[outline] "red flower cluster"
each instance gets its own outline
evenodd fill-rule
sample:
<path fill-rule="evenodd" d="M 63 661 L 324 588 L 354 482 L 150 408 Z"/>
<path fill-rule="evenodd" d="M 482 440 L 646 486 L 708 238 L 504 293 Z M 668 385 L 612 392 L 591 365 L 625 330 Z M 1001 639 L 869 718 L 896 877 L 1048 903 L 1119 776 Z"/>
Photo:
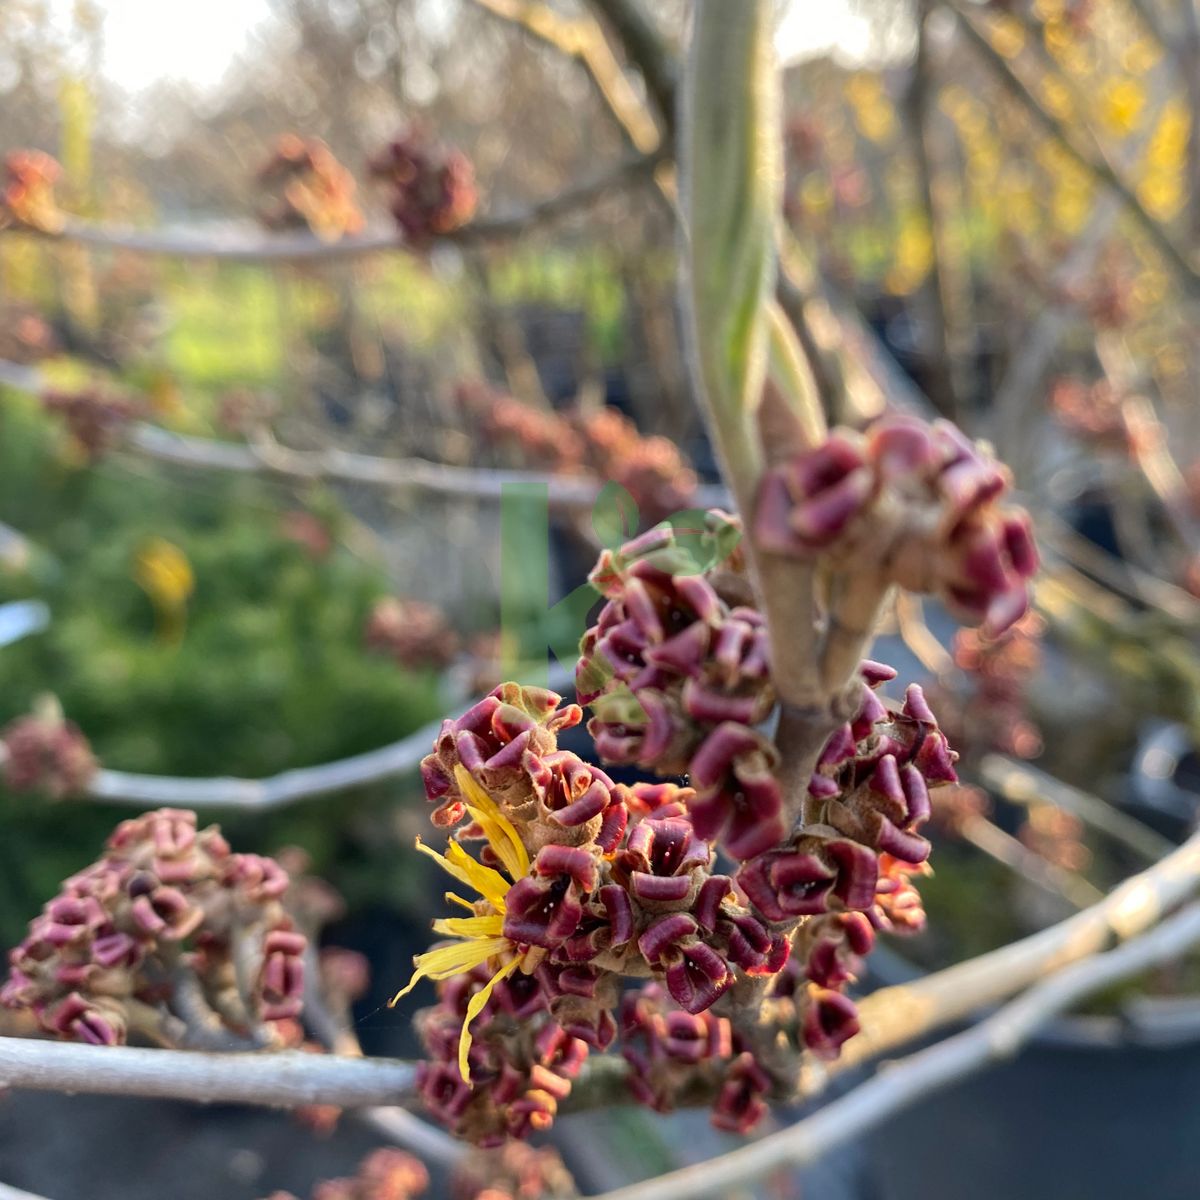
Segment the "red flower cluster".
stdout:
<path fill-rule="evenodd" d="M 521 1142 L 511 1142 L 494 1151 L 473 1151 L 454 1167 L 450 1184 L 453 1200 L 571 1200 L 579 1194 L 558 1153 L 551 1148 L 535 1149 Z M 354 1176 L 321 1182 L 312 1193 L 312 1200 L 412 1200 L 429 1189 L 428 1171 L 418 1159 L 399 1149 L 381 1148 L 366 1156 Z M 276 1191 L 266 1200 L 298 1200 L 291 1192 Z"/>
<path fill-rule="evenodd" d="M 929 789 L 955 782 L 954 755 L 916 684 L 910 686 L 902 711 L 889 713 L 873 690 L 895 674 L 888 667 L 864 662 L 862 700 L 855 718 L 834 732 L 827 742 L 810 783 L 802 830 L 788 843 L 744 863 L 734 878 L 756 911 L 772 924 L 801 920 L 794 948 L 795 969 L 805 976 L 801 1022 L 803 1045 L 820 1056 L 833 1057 L 858 1027 L 854 1006 L 843 990 L 856 976 L 856 961 L 873 947 L 874 931 L 913 932 L 923 927 L 924 914 L 910 877 L 924 872 L 931 845 L 918 832 L 931 815 Z"/>
<path fill-rule="evenodd" d="M 722 564 L 703 573 L 679 574 L 680 539 L 669 527 L 661 525 L 614 552 L 605 551 L 590 578 L 608 599 L 595 624 L 583 637 L 577 675 L 578 695 L 595 713 L 588 726 L 602 760 L 638 765 L 665 776 L 689 773 L 696 789 L 689 802 L 690 817 L 702 839 L 721 842 L 735 858 L 747 858 L 778 844 L 784 837 L 781 793 L 773 772 L 777 754 L 770 740 L 755 728 L 773 709 L 776 697 L 770 679 L 765 626 L 758 611 L 741 602 L 748 589 L 736 563 Z M 709 535 L 733 528 L 731 518 L 711 513 Z"/>
<path fill-rule="evenodd" d="M 57 714 L 47 715 L 32 714 L 13 721 L 0 734 L 0 742 L 4 750 L 3 772 L 5 785 L 14 792 L 40 792 L 55 800 L 84 793 L 98 766 L 87 739 L 76 725 Z"/>
<path fill-rule="evenodd" d="M 363 226 L 363 218 L 355 200 L 356 185 L 352 175 L 336 158 L 322 140 L 287 133 L 278 139 L 274 152 L 258 173 L 258 181 L 272 196 L 259 210 L 260 220 L 270 229 L 308 228 L 323 241 L 334 242 L 346 235 L 359 232 Z"/>
<path fill-rule="evenodd" d="M 914 417 L 893 415 L 879 419 L 863 436 L 844 430 L 831 432 L 825 443 L 766 473 L 760 488 L 754 525 L 755 539 L 767 551 L 800 558 L 824 557 L 831 562 L 872 564 L 887 580 L 915 593 L 934 593 L 960 618 L 998 635 L 1028 608 L 1027 583 L 1039 564 L 1029 515 L 1024 510 L 999 504 L 1011 484 L 1008 471 L 946 420 L 928 424 Z"/>
<path fill-rule="evenodd" d="M 478 198 L 473 169 L 469 159 L 459 150 L 436 148 L 416 129 L 409 129 L 387 145 L 369 164 L 371 174 L 389 186 L 391 212 L 407 241 L 416 246 L 423 246 L 436 236 L 450 233 L 469 222 L 475 213 Z"/>
<path fill-rule="evenodd" d="M 164 809 L 121 823 L 110 838 L 103 858 L 68 880 L 31 925 L 27 937 L 10 954 L 10 976 L 0 993 L 0 1004 L 32 1011 L 45 1031 L 63 1038 L 101 1044 L 123 1044 L 132 1033 L 166 1045 L 220 1046 L 228 1037 L 262 1039 L 265 1024 L 295 1018 L 301 1007 L 305 938 L 295 930 L 280 901 L 289 878 L 273 859 L 232 852 L 216 826 L 197 831 L 195 813 Z"/>
<path fill-rule="evenodd" d="M 712 872 L 713 850 L 686 816 L 695 794 L 673 784 L 620 785 L 557 744 L 557 732 L 581 719 L 578 706 L 561 707 L 555 694 L 505 684 L 457 720 L 447 721 L 422 769 L 436 824 L 453 824 L 467 817 L 471 796 L 464 796 L 455 772 L 464 769 L 490 795 L 529 853 L 529 867 L 503 894 L 502 944 L 518 959 L 523 971 L 496 979 L 473 1025 L 468 1085 L 458 1067 L 457 1052 L 470 1000 L 489 986 L 489 973 L 481 969 L 442 982 L 438 1007 L 423 1014 L 419 1022 L 432 1059 L 422 1075 L 421 1090 L 432 1110 L 459 1131 L 476 1139 L 519 1135 L 548 1124 L 590 1046 L 606 1048 L 616 1036 L 617 981 L 624 975 L 655 977 L 685 1013 L 704 1013 L 742 976 L 769 976 L 782 968 L 790 943 L 737 899 L 730 877 Z M 499 866 L 492 844 L 496 831 L 471 824 L 458 837 L 489 836 L 483 862 Z"/>

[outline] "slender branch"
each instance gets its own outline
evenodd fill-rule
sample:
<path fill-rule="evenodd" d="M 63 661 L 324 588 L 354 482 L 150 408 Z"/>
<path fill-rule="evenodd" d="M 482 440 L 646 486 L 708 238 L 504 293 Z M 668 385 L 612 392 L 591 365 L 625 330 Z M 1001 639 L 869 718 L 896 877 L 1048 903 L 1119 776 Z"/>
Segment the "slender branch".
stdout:
<path fill-rule="evenodd" d="M 377 252 L 410 250 L 395 229 L 374 229 L 333 242 L 322 241 L 309 231 L 270 233 L 249 225 L 230 225 L 210 230 L 200 228 L 139 230 L 68 220 L 60 232 L 47 233 L 22 227 L 7 232 L 24 233 L 52 241 L 73 242 L 104 249 L 120 249 L 154 255 L 242 262 L 278 261 L 293 262 L 349 258 Z M 458 229 L 435 237 L 438 243 L 465 244 L 511 240 L 598 201 L 616 187 L 650 177 L 663 158 L 652 146 L 649 152 L 634 154 L 599 176 L 510 216 L 478 219 Z"/>
<path fill-rule="evenodd" d="M 931 93 L 937 91 L 930 60 L 928 29 L 931 0 L 918 0 L 916 15 L 916 50 L 910 78 L 904 97 L 920 207 L 930 241 L 929 273 L 920 297 L 928 311 L 924 336 L 928 368 L 928 393 L 940 414 L 952 420 L 961 420 L 959 400 L 955 386 L 949 344 L 949 328 L 946 283 L 942 267 L 942 249 L 934 182 L 934 168 L 929 146 Z"/>
<path fill-rule="evenodd" d="M 444 1167 L 452 1167 L 460 1161 L 470 1148 L 468 1144 L 460 1141 L 402 1108 L 394 1105 L 364 1109 L 359 1114 L 360 1120 L 394 1142 L 424 1159 Z"/>
<path fill-rule="evenodd" d="M 1128 430 L 1134 459 L 1186 550 L 1193 556 L 1200 552 L 1200 524 L 1193 514 L 1186 481 L 1169 448 L 1169 434 L 1148 396 L 1126 395 L 1121 404 L 1122 415 Z M 1119 389 L 1123 384 L 1110 373 Z"/>
<path fill-rule="evenodd" d="M 677 72 L 674 57 L 637 0 L 591 0 L 591 7 L 602 16 L 604 21 L 616 36 L 626 55 L 642 75 L 647 90 L 668 130 L 674 130 Z"/>
<path fill-rule="evenodd" d="M 978 771 L 981 782 L 1011 802 L 1028 807 L 1049 805 L 1070 813 L 1092 827 L 1120 842 L 1151 862 L 1157 861 L 1173 850 L 1172 843 L 1153 829 L 1097 797 L 1064 783 L 1036 768 L 998 754 L 989 754 L 982 759 Z"/>
<path fill-rule="evenodd" d="M 443 723 L 438 719 L 388 746 L 325 764 L 289 770 L 258 780 L 227 777 L 195 778 L 148 775 L 100 769 L 89 784 L 87 796 L 94 801 L 144 808 L 157 805 L 186 807 L 223 807 L 264 811 L 413 773 L 432 746 Z M 550 667 L 550 687 L 565 692 L 573 686 L 573 674 L 556 664 Z"/>
<path fill-rule="evenodd" d="M 234 473 L 271 475 L 298 482 L 333 482 L 399 490 L 412 489 L 437 495 L 498 502 L 506 485 L 545 481 L 550 502 L 556 509 L 590 511 L 604 481 L 588 476 L 552 476 L 526 471 L 453 466 L 416 458 L 386 458 L 333 448 L 310 451 L 292 449 L 271 441 L 243 444 L 177 433 L 146 423 L 135 423 L 128 432 L 123 447 L 152 460 L 193 469 L 230 471 Z M 43 389 L 37 371 L 0 361 L 0 384 L 35 394 Z M 695 504 L 706 507 L 727 504 L 727 491 L 720 485 L 699 488 L 694 498 Z M 0 526 L 0 552 L 4 547 L 5 527 Z"/>
<path fill-rule="evenodd" d="M 1038 888 L 1065 901 L 1074 908 L 1082 909 L 1103 899 L 1104 893 L 1084 878 L 1046 859 L 982 815 L 968 815 L 956 823 L 956 830 L 961 837 L 982 852 L 1008 868 Z"/>
<path fill-rule="evenodd" d="M 923 603 L 920 596 L 901 590 L 895 594 L 894 609 L 899 633 L 906 645 L 926 670 L 936 677 L 947 675 L 954 669 L 954 659 L 930 629 L 925 620 Z"/>
<path fill-rule="evenodd" d="M 1041 129 L 1055 140 L 1072 160 L 1118 197 L 1122 205 L 1155 247 L 1184 287 L 1193 296 L 1200 295 L 1200 274 L 1163 226 L 1152 217 L 1129 186 L 1101 156 L 1080 145 L 1070 131 L 1045 108 L 969 16 L 955 3 L 949 6 L 967 40 L 1004 87 L 1021 105 Z"/>
<path fill-rule="evenodd" d="M 606 1193 L 597 1200 L 691 1200 L 724 1195 L 775 1170 L 806 1165 L 914 1103 L 922 1097 L 953 1084 L 993 1062 L 1013 1057 L 1039 1028 L 1057 1014 L 1117 982 L 1174 959 L 1200 942 L 1200 906 L 1190 906 L 1151 931 L 1121 947 L 1065 970 L 1037 986 L 977 1026 L 897 1062 L 810 1117 L 745 1147 L 646 1182 Z"/>
<path fill-rule="evenodd" d="M 1133 564 L 1109 554 L 1100 547 L 1081 535 L 1059 517 L 1048 511 L 1038 516 L 1038 538 L 1041 545 L 1052 550 L 1077 577 L 1093 576 L 1102 583 L 1109 593 L 1157 610 L 1174 621 L 1193 627 L 1200 621 L 1200 600 L 1184 590 L 1152 575 Z"/>
<path fill-rule="evenodd" d="M 287 1107 L 321 1103 L 349 1108 L 390 1104 L 411 1089 L 416 1071 L 412 1064 L 396 1060 L 355 1058 L 315 1055 L 301 1051 L 213 1054 L 200 1052 L 100 1046 L 6 1037 L 0 1039 L 0 1083 L 11 1088 L 93 1094 L 145 1096 L 197 1101 Z"/>
<path fill-rule="evenodd" d="M 1067 303 L 1047 303 L 1019 338 L 1019 353 L 1015 354 L 996 390 L 992 407 L 998 418 L 1003 450 L 1016 475 L 1022 478 L 1025 449 L 1031 426 L 1030 415 L 1044 378 L 1063 339 L 1078 319 L 1075 311 Z M 1092 269 L 1120 208 L 1114 196 L 1103 196 L 1094 205 L 1088 224 L 1054 274 L 1051 283 L 1051 292 L 1061 296 L 1085 280 Z"/>
<path fill-rule="evenodd" d="M 296 481 L 349 483 L 393 489 L 414 489 L 439 495 L 498 501 L 506 484 L 545 480 L 533 472 L 451 466 L 417 458 L 378 457 L 334 448 L 312 451 L 295 450 L 276 444 L 244 445 L 174 433 L 153 425 L 137 424 L 131 428 L 125 445 L 148 458 L 178 466 L 236 472 L 269 474 Z M 601 488 L 598 481 L 585 476 L 547 478 L 551 503 L 560 508 L 589 510 Z"/>
<path fill-rule="evenodd" d="M 215 778 L 183 778 L 137 774 L 105 769 L 98 770 L 88 787 L 88 797 L 95 801 L 145 808 L 160 805 L 184 807 L 221 807 L 265 811 L 413 772 L 429 749 L 441 725 L 439 720 L 390 745 L 352 757 L 317 766 L 289 770 L 263 779 Z"/>
<path fill-rule="evenodd" d="M 657 126 L 629 82 L 596 20 L 589 15 L 572 19 L 561 16 L 546 5 L 529 0 L 473 0 L 477 5 L 509 22 L 516 24 L 565 55 L 579 61 L 585 68 L 600 96 L 635 148 L 644 153 L 655 150 L 661 142 Z"/>

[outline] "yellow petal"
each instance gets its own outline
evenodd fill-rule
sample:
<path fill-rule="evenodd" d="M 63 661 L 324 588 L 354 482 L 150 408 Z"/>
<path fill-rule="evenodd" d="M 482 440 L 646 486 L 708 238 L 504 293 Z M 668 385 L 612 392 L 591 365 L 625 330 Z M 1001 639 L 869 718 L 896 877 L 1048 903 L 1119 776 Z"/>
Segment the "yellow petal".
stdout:
<path fill-rule="evenodd" d="M 495 802 L 460 763 L 455 769 L 455 778 L 466 799 L 471 815 L 483 828 L 489 842 L 505 866 L 514 881 L 525 876 L 529 870 L 529 856 L 517 831 Z"/>
<path fill-rule="evenodd" d="M 514 959 L 503 966 L 485 985 L 482 989 L 471 997 L 468 1004 L 459 1045 L 459 1062 L 460 1074 L 465 1082 L 471 1084 L 468 1058 L 473 1039 L 469 1029 L 470 1023 L 481 1013 L 491 996 L 496 984 L 509 975 L 516 969 L 519 960 Z"/>
<path fill-rule="evenodd" d="M 464 873 L 473 888 L 492 903 L 498 909 L 503 910 L 506 896 L 511 886 L 510 882 L 498 871 L 482 864 L 475 859 L 456 841 L 452 841 L 447 845 L 446 858 Z"/>
<path fill-rule="evenodd" d="M 504 919 L 503 915 L 485 915 L 465 918 L 446 918 L 433 921 L 433 930 L 438 933 L 461 938 L 476 939 L 487 937 L 497 937 L 502 935 Z"/>
<path fill-rule="evenodd" d="M 498 872 L 475 861 L 453 840 L 448 844 L 446 857 L 427 846 L 417 837 L 416 849 L 434 859 L 450 875 L 501 906 L 510 885 Z"/>
<path fill-rule="evenodd" d="M 411 992 L 421 978 L 440 980 L 464 973 L 509 948 L 510 944 L 504 937 L 490 938 L 460 942 L 450 946 L 439 947 L 414 957 L 415 970 L 408 984 L 394 995 L 388 1003 L 393 1008 L 399 999 Z"/>
<path fill-rule="evenodd" d="M 444 900 L 448 903 L 457 905 L 473 913 L 474 911 L 474 905 L 465 899 L 452 892 L 444 892 Z"/>

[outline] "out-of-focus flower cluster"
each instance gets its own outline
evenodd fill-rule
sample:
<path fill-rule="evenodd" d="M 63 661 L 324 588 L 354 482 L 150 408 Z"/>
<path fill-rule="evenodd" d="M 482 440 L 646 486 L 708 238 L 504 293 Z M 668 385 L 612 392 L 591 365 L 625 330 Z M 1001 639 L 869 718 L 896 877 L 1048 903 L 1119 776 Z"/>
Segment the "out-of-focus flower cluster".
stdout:
<path fill-rule="evenodd" d="M 312 511 L 301 509 L 291 509 L 280 515 L 279 532 L 284 539 L 297 545 L 314 561 L 320 561 L 328 557 L 336 544 L 334 529 L 328 519 Z"/>
<path fill-rule="evenodd" d="M 535 1148 L 523 1142 L 513 1141 L 496 1150 L 474 1150 L 465 1155 L 453 1171 L 450 1188 L 452 1200 L 571 1200 L 579 1194 L 574 1180 L 556 1150 L 551 1147 Z"/>
<path fill-rule="evenodd" d="M 259 210 L 259 218 L 267 228 L 282 230 L 308 227 L 322 241 L 335 242 L 347 235 L 359 232 L 363 226 L 363 218 L 356 201 L 356 184 L 350 172 L 341 164 L 322 140 L 286 134 L 278 139 L 274 152 L 258 173 L 258 182 L 270 195 Z"/>
<path fill-rule="evenodd" d="M 469 159 L 461 151 L 436 146 L 417 129 L 408 129 L 393 140 L 370 161 L 369 168 L 372 175 L 388 187 L 390 211 L 406 239 L 412 245 L 423 246 L 436 236 L 450 233 L 469 222 L 475 214 L 478 198 L 473 168 Z"/>
<path fill-rule="evenodd" d="M 64 219 L 54 196 L 54 188 L 62 174 L 61 166 L 53 157 L 41 151 L 24 149 L 10 152 L 4 159 L 5 185 L 0 201 L 0 228 L 10 225 L 23 227 L 45 233 L 57 233 L 63 228 Z"/>
<path fill-rule="evenodd" d="M 36 362 L 54 353 L 58 347 L 55 331 L 47 321 L 26 304 L 16 301 L 0 302 L 0 358 L 8 362 L 24 365 Z"/>
<path fill-rule="evenodd" d="M 1098 380 L 1090 384 L 1075 376 L 1063 376 L 1055 381 L 1050 392 L 1050 405 L 1057 420 L 1070 432 L 1093 446 L 1126 455 L 1135 453 L 1134 434 L 1126 418 L 1121 395 L 1108 380 Z"/>
<path fill-rule="evenodd" d="M 477 381 L 460 383 L 455 397 L 465 417 L 478 426 L 487 445 L 500 451 L 511 465 L 567 473 L 590 472 L 603 480 L 617 482 L 631 493 L 643 517 L 653 521 L 687 507 L 696 488 L 697 478 L 675 444 L 665 437 L 642 435 L 632 421 L 613 407 L 556 411 L 535 407 Z"/>
<path fill-rule="evenodd" d="M 0 732 L 0 743 L 4 751 L 3 771 L 5 785 L 14 792 L 37 792 L 56 800 L 84 793 L 97 768 L 97 763 L 88 741 L 77 725 L 64 719 L 56 707 L 54 711 L 38 712 L 16 719 Z"/>
<path fill-rule="evenodd" d="M 1037 757 L 1043 747 L 1040 731 L 1028 714 L 1028 689 L 1042 667 L 1041 641 L 1046 624 L 1036 613 L 1028 612 L 999 638 L 988 638 L 977 630 L 958 630 L 954 644 L 954 662 L 962 673 L 959 680 L 942 684 L 937 697 L 938 707 L 949 713 L 948 732 L 956 748 L 964 755 L 975 756 L 992 750 L 1026 759 Z"/>
<path fill-rule="evenodd" d="M 75 389 L 48 389 L 42 392 L 40 398 L 44 409 L 62 419 L 75 450 L 88 461 L 95 461 L 117 444 L 128 425 L 140 414 L 141 408 L 134 400 L 98 385 Z"/>
<path fill-rule="evenodd" d="M 573 1180 L 556 1151 L 551 1148 L 537 1149 L 520 1142 L 512 1142 L 495 1151 L 476 1150 L 466 1155 L 452 1172 L 449 1195 L 455 1200 L 571 1200 L 579 1195 Z M 366 1156 L 354 1176 L 320 1182 L 312 1193 L 311 1200 L 412 1200 L 429 1189 L 428 1171 L 417 1158 L 399 1149 L 381 1148 Z M 275 1191 L 266 1200 L 299 1200 L 292 1192 Z"/>
<path fill-rule="evenodd" d="M 388 656 L 406 668 L 444 668 L 454 660 L 459 648 L 458 637 L 447 621 L 444 613 L 435 605 L 420 601 L 386 596 L 377 602 L 369 615 L 364 631 L 364 642 L 369 650 Z"/>
<path fill-rule="evenodd" d="M 295 1018 L 301 1009 L 304 941 L 280 903 L 289 877 L 271 858 L 233 853 L 215 825 L 198 831 L 194 812 L 163 809 L 121 823 L 109 839 L 101 859 L 65 882 L 9 957 L 10 975 L 0 994 L 4 1006 L 32 1011 L 44 1031 L 64 1039 L 111 1045 L 136 1037 L 170 1045 L 209 1047 L 246 1042 L 269 1044 L 271 1023 Z"/>
<path fill-rule="evenodd" d="M 1019 618 L 1028 607 L 1027 582 L 1038 566 L 1029 513 L 1001 502 L 1011 483 L 1008 470 L 946 420 L 926 423 L 912 416 L 888 415 L 873 423 L 864 434 L 835 429 L 823 444 L 765 473 L 759 493 L 754 525 L 755 540 L 767 551 L 805 559 L 821 558 L 835 566 L 876 570 L 883 579 L 911 591 L 937 595 L 957 617 L 997 635 Z"/>
<path fill-rule="evenodd" d="M 429 1184 L 428 1172 L 419 1159 L 399 1149 L 382 1148 L 373 1152 L 363 1160 L 354 1176 L 323 1181 L 315 1186 L 310 1200 L 412 1200 L 426 1191 Z M 265 1200 L 299 1200 L 294 1194 L 286 1191 L 275 1191 Z"/>
<path fill-rule="evenodd" d="M 217 427 L 225 432 L 244 437 L 269 425 L 278 410 L 278 399 L 266 393 L 247 388 L 233 388 L 224 392 L 218 399 L 215 420 Z"/>

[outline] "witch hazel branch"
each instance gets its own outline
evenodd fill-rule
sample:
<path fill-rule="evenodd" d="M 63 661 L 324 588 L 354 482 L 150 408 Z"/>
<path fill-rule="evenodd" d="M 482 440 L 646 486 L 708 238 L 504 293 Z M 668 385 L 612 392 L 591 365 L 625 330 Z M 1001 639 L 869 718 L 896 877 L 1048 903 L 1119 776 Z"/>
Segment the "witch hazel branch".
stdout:
<path fill-rule="evenodd" d="M 708 1102 L 718 1127 L 745 1133 L 775 1104 L 796 1098 L 805 1065 L 835 1058 L 859 1029 L 851 987 L 878 935 L 920 930 L 931 790 L 955 782 L 955 755 L 920 689 L 869 656 L 876 619 L 894 588 L 937 597 L 959 618 L 994 637 L 1022 616 L 1037 560 L 1028 515 L 1008 502 L 1009 473 L 952 424 L 889 413 L 864 430 L 827 430 L 792 331 L 774 306 L 779 130 L 770 2 L 698 0 L 683 95 L 680 149 L 685 311 L 692 374 L 737 512 L 690 513 L 602 552 L 590 579 L 603 604 L 579 646 L 576 705 L 547 689 L 506 682 L 440 730 L 420 769 L 439 845 L 417 844 L 451 880 L 436 935 L 392 1005 L 429 979 L 437 1001 L 414 1015 L 426 1052 L 415 1080 L 426 1109 L 454 1133 L 488 1147 L 548 1129 L 592 1054 L 620 1051 L 630 1098 L 655 1110 Z M 300 992 L 303 943 L 279 902 L 285 882 L 269 861 L 238 855 L 185 814 L 159 813 L 120 828 L 98 868 L 70 882 L 14 954 L 5 1002 L 34 1011 L 46 1033 L 112 1043 L 132 1032 L 180 1045 L 204 1025 L 262 1043 L 266 1024 L 294 1015 Z M 598 764 L 561 745 L 560 736 L 585 720 Z M 184 997 L 204 1001 L 206 1021 L 190 1021 Z"/>

